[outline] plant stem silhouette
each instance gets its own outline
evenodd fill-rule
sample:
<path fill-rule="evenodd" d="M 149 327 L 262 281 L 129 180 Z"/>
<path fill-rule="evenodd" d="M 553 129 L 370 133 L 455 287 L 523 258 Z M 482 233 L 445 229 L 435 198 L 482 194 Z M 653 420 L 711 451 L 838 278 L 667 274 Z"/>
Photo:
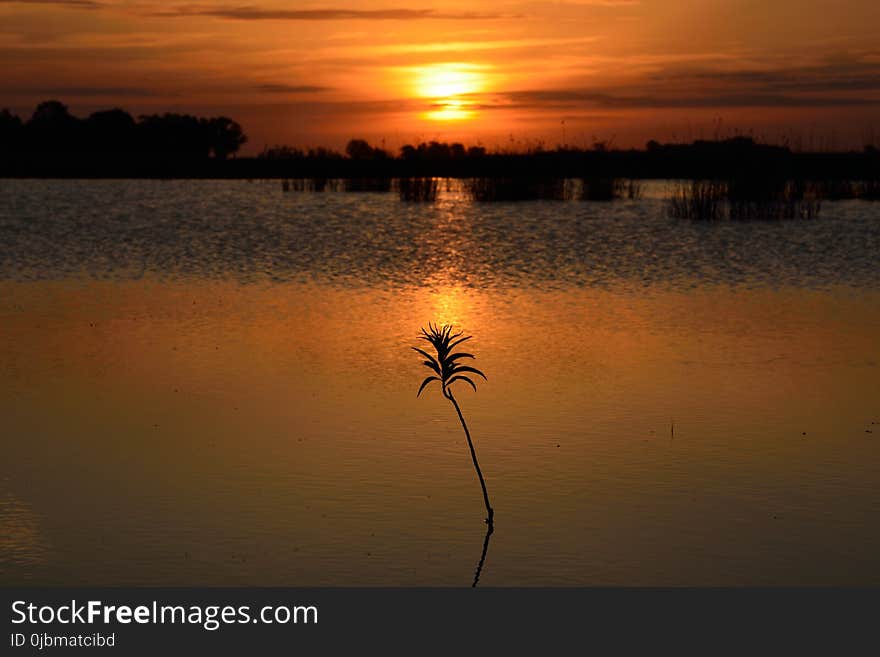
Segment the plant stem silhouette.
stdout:
<path fill-rule="evenodd" d="M 455 362 L 465 358 L 475 359 L 473 354 L 462 352 L 453 353 L 454 348 L 473 336 L 461 337 L 463 333 L 453 333 L 451 326 L 445 325 L 441 327 L 429 324 L 428 330 L 422 327 L 419 338 L 428 342 L 433 346 L 436 352 L 436 357 L 417 347 L 412 349 L 427 359 L 422 363 L 435 373 L 422 381 L 417 393 L 417 397 L 432 381 L 440 381 L 442 395 L 453 404 L 465 434 L 472 459 L 481 487 L 487 514 L 486 522 L 491 532 L 494 520 L 494 512 L 491 506 L 484 478 L 480 468 L 471 436 L 460 407 L 450 388 L 451 384 L 460 381 L 467 383 L 476 391 L 476 384 L 467 374 L 476 374 L 486 380 L 486 376 L 478 369 Z"/>
<path fill-rule="evenodd" d="M 481 487 L 485 505 L 487 510 L 487 523 L 492 526 L 494 513 L 491 507 L 485 482 L 481 469 L 479 465 L 475 450 L 466 422 L 459 406 L 451 391 L 444 388 L 443 393 L 445 397 L 451 401 L 457 413 L 464 431 L 470 451 L 475 469 L 477 473 Z"/>
<path fill-rule="evenodd" d="M 491 535 L 493 534 L 494 528 L 491 523 L 487 526 L 487 531 L 484 540 L 480 559 L 477 566 L 472 584 L 472 588 L 475 588 L 478 584 L 485 561 L 489 545 Z"/>

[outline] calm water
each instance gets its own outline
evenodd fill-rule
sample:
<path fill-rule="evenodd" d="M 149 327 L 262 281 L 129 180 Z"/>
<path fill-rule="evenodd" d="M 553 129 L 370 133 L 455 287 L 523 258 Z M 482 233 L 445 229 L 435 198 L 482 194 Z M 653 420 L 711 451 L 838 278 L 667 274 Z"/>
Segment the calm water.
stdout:
<path fill-rule="evenodd" d="M 828 203 L 819 221 L 702 225 L 663 217 L 663 183 L 652 183 L 639 202 L 472 205 L 452 190 L 435 205 L 405 205 L 392 195 L 281 193 L 279 183 L 1 181 L 0 186 L 0 583 L 372 585 L 470 585 L 486 531 L 480 491 L 454 410 L 435 390 L 417 400 L 414 393 L 425 372 L 410 347 L 420 326 L 432 320 L 455 323 L 476 336 L 471 344 L 490 382 L 458 395 L 472 432 L 497 514 L 481 581 L 483 585 L 880 584 L 880 204 Z"/>

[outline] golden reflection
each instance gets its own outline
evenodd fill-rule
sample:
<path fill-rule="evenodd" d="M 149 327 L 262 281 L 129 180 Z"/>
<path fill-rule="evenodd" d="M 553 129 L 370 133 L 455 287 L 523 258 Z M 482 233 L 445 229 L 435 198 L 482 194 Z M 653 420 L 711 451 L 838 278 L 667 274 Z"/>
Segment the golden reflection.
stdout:
<path fill-rule="evenodd" d="M 430 294 L 434 321 L 442 325 L 447 324 L 455 326 L 459 326 L 466 322 L 468 293 L 460 287 L 447 286 Z"/>
<path fill-rule="evenodd" d="M 877 537 L 869 522 L 875 500 L 855 493 L 876 487 L 876 412 L 876 327 L 880 318 L 880 296 L 795 289 L 737 291 L 714 287 L 688 291 L 467 287 L 452 262 L 436 284 L 391 289 L 306 283 L 240 285 L 232 281 L 90 281 L 0 282 L 6 313 L 0 325 L 0 361 L 20 371 L 19 379 L 0 377 L 0 403 L 6 436 L 40 435 L 40 441 L 8 440 L 4 462 L 22 464 L 21 478 L 53 475 L 56 479 L 31 505 L 0 494 L 0 580 L 10 565 L 25 577 L 37 558 L 56 574 L 53 584 L 147 577 L 140 564 L 155 563 L 150 582 L 205 583 L 220 573 L 246 584 L 305 582 L 310 585 L 383 584 L 395 559 L 402 565 L 400 585 L 459 582 L 477 559 L 477 535 L 455 534 L 456 557 L 428 561 L 412 552 L 481 507 L 457 428 L 436 396 L 416 404 L 418 365 L 410 348 L 419 326 L 429 321 L 451 322 L 473 336 L 478 366 L 490 378 L 477 395 L 462 389 L 463 408 L 473 422 L 492 495 L 505 510 L 504 542 L 527 546 L 535 542 L 534 527 L 549 533 L 577 583 L 584 544 L 593 559 L 618 557 L 619 545 L 608 545 L 571 519 L 587 514 L 588 524 L 612 535 L 646 522 L 667 554 L 669 528 L 707 527 L 691 548 L 708 554 L 742 542 L 745 551 L 771 533 L 782 546 L 793 536 L 812 549 L 810 559 L 837 549 L 818 517 L 831 513 L 848 529 L 864 563 L 875 557 Z M 713 578 L 685 555 L 635 569 L 633 577 L 657 583 L 670 571 L 696 583 L 733 582 L 740 573 Z M 771 510 L 747 529 L 717 518 L 713 501 L 724 495 L 734 513 L 755 518 L 755 497 L 736 498 L 744 483 L 766 496 L 758 501 Z M 439 520 L 433 531 L 396 544 L 417 505 Z M 858 574 L 841 571 L 795 574 L 808 581 L 852 582 Z M 87 527 L 99 513 L 105 533 L 71 533 L 61 545 L 51 539 L 73 525 Z M 82 487 L 82 472 L 95 473 L 84 492 L 95 505 L 71 504 L 62 492 Z M 703 503 L 680 491 L 700 490 L 707 467 L 716 481 Z M 230 543 L 228 537 L 277 536 L 259 557 L 250 538 Z M 670 523 L 652 523 L 656 509 L 643 507 L 649 495 L 670 513 Z M 503 553 L 491 552 L 483 566 L 503 578 Z M 788 581 L 788 571 L 763 572 L 748 581 Z M 819 508 L 799 496 L 805 483 L 822 494 Z M 199 570 L 184 557 L 203 534 Z M 553 580 L 556 571 L 538 569 L 525 583 Z M 121 506 L 103 493 L 118 489 L 130 490 Z M 247 562 L 230 562 L 230 552 L 253 551 Z M 301 549 L 291 560 L 290 547 L 306 543 L 334 549 Z M 772 518 L 780 504 L 804 512 Z M 669 441 L 670 418 L 675 417 L 675 441 Z M 793 493 L 781 497 L 780 476 Z M 394 545 L 377 558 L 376 544 Z M 161 500 L 150 486 L 161 479 Z M 382 504 L 372 504 L 382 481 Z M 109 550 L 102 536 L 118 537 Z M 637 550 L 628 559 L 643 563 Z"/>

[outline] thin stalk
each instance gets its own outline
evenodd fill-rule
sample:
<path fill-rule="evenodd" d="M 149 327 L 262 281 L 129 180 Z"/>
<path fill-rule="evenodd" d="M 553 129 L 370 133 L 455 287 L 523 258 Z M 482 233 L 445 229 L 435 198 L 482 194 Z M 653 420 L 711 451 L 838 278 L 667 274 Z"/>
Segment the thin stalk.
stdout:
<path fill-rule="evenodd" d="M 478 584 L 485 561 L 489 545 L 491 535 L 493 534 L 494 529 L 491 523 L 488 526 L 483 545 L 481 556 L 477 567 L 475 571 L 475 575 L 472 584 L 472 588 L 475 588 Z"/>
<path fill-rule="evenodd" d="M 459 406 L 451 391 L 445 388 L 443 393 L 451 402 L 454 406 L 457 413 L 466 436 L 467 441 L 470 451 L 475 469 L 477 473 L 482 490 L 484 501 L 487 511 L 487 517 L 486 521 L 490 528 L 493 526 L 493 522 L 494 512 L 490 505 L 487 489 L 477 458 L 467 425 Z"/>

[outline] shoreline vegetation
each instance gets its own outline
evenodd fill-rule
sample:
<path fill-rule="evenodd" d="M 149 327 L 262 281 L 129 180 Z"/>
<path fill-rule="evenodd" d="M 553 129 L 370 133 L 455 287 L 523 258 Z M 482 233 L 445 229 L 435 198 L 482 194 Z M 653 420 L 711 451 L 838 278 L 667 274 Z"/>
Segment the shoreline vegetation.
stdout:
<path fill-rule="evenodd" d="M 434 141 L 401 147 L 396 154 L 360 139 L 350 139 L 343 153 L 327 148 L 302 149 L 286 146 L 266 148 L 256 156 L 236 156 L 248 139 L 239 123 L 227 117 L 200 117 L 179 114 L 145 115 L 136 119 L 120 108 L 97 112 L 83 119 L 74 117 L 60 101 L 44 101 L 26 121 L 6 110 L 0 110 L 0 178 L 279 179 L 284 191 L 317 191 L 396 192 L 402 201 L 434 202 L 443 179 L 460 179 L 467 194 L 475 201 L 560 200 L 607 201 L 617 199 L 639 199 L 642 179 L 681 180 L 666 202 L 669 216 L 700 219 L 809 218 L 818 215 L 822 200 L 880 199 L 880 149 L 871 143 L 859 151 L 802 152 L 785 145 L 771 145 L 744 136 L 663 144 L 650 140 L 643 149 L 616 149 L 606 142 L 597 142 L 588 148 L 535 146 L 524 152 Z"/>

